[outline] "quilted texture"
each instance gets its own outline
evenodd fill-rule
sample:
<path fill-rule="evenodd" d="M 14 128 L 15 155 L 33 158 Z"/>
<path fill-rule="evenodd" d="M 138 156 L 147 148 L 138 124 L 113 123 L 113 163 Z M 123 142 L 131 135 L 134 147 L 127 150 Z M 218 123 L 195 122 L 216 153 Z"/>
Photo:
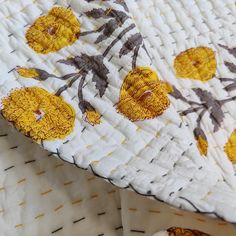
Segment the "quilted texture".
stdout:
<path fill-rule="evenodd" d="M 222 150 L 215 150 L 214 142 L 220 143 L 219 147 L 223 147 L 233 129 L 235 108 L 230 110 L 230 103 L 224 104 L 231 116 L 223 122 L 227 127 L 216 134 L 208 135 L 209 154 L 207 158 L 201 156 L 197 146 L 206 148 L 205 128 L 197 127 L 194 138 L 193 132 L 196 117 L 181 116 L 177 113 L 185 108 L 179 100 L 189 97 L 195 101 L 197 96 L 189 88 L 200 87 L 216 93 L 222 91 L 218 99 L 227 99 L 226 92 L 220 88 L 221 83 L 215 79 L 204 85 L 198 81 L 181 80 L 174 75 L 172 64 L 175 55 L 188 48 L 206 45 L 215 48 L 220 41 L 213 37 L 210 30 L 208 37 L 199 37 L 209 32 L 200 27 L 190 27 L 184 15 L 180 16 L 180 24 L 176 24 L 171 6 L 180 11 L 180 3 L 166 2 L 162 1 L 158 7 L 155 1 L 127 1 L 133 15 L 127 12 L 126 5 L 118 1 L 87 1 L 83 0 L 59 1 L 42 1 L 38 2 L 9 0 L 1 3 L 0 16 L 3 20 L 0 37 L 2 56 L 1 60 L 0 95 L 2 102 L 2 115 L 19 127 L 18 123 L 25 124 L 25 120 L 21 120 L 21 111 L 28 113 L 19 105 L 14 113 L 5 113 L 4 101 L 14 89 L 20 89 L 25 91 L 25 87 L 41 87 L 55 96 L 61 96 L 62 101 L 75 109 L 76 115 L 72 133 L 64 139 L 52 140 L 40 140 L 40 145 L 61 159 L 74 165 L 91 171 L 95 174 L 122 188 L 130 188 L 143 195 L 187 209 L 223 218 L 229 221 L 236 222 L 235 210 L 236 200 L 234 168 Z M 147 120 L 140 119 L 132 123 L 116 106 L 120 98 L 120 90 L 129 72 L 134 71 L 136 67 L 148 67 L 157 72 L 160 78 L 155 80 L 155 87 L 165 81 L 172 84 L 171 89 L 163 90 L 158 101 L 168 96 L 171 102 L 161 113 Z M 56 27 L 63 27 L 61 21 L 61 10 L 55 14 L 53 25 L 42 30 L 36 27 L 33 32 L 43 34 L 39 47 L 49 47 L 47 37 L 52 37 L 58 32 L 64 43 L 59 45 L 55 42 L 56 53 L 51 51 L 46 54 L 38 54 L 38 50 L 28 44 L 25 36 L 28 29 L 37 25 L 35 21 L 41 16 L 48 17 L 50 9 L 60 6 L 69 11 L 69 15 L 77 18 L 80 26 L 80 34 L 76 36 L 79 40 L 70 40 Z M 182 23 L 187 25 L 185 30 L 194 29 L 184 44 L 181 30 L 177 38 L 179 43 L 173 43 L 171 39 Z M 150 96 L 157 96 L 153 89 L 146 89 L 135 103 L 151 107 L 148 103 Z M 195 14 L 207 14 L 209 5 L 221 10 L 220 0 L 213 3 L 207 0 L 208 4 L 199 4 L 200 10 L 193 8 Z M 150 20 L 143 20 L 147 11 L 143 10 L 144 17 L 135 18 L 139 8 L 154 8 L 148 12 Z M 38 122 L 49 116 L 42 109 L 35 109 L 34 114 Z M 147 40 L 148 51 L 138 30 L 134 24 L 134 18 Z M 157 24 L 153 19 L 156 14 L 162 15 L 158 9 L 162 10 L 163 23 Z M 225 18 L 226 12 L 210 11 L 215 13 L 217 19 Z M 234 10 L 230 10 L 229 20 L 233 21 Z M 139 83 L 131 85 L 139 92 Z M 195 1 L 188 1 L 187 7 L 194 5 Z M 204 126 L 209 127 L 212 121 L 205 121 Z M 225 27 L 229 31 L 233 30 L 229 23 Z M 32 130 L 30 121 L 25 130 Z M 221 37 L 220 30 L 216 28 L 217 36 Z M 222 121 L 222 113 L 215 126 Z M 206 43 L 205 38 L 213 40 Z M 130 109 L 138 112 L 132 105 Z M 166 95 L 171 91 L 172 95 Z"/>
<path fill-rule="evenodd" d="M 208 209 L 207 212 L 211 209 L 226 219 L 235 222 L 232 209 L 235 207 L 235 166 L 233 160 L 232 155 L 227 155 L 226 144 L 233 146 L 233 132 L 235 128 L 235 122 L 236 112 L 234 99 L 236 94 L 233 85 L 234 77 L 232 68 L 235 61 L 232 48 L 235 46 L 233 42 L 235 35 L 235 18 L 236 14 L 234 1 L 193 1 L 158 1 L 127 1 L 130 9 L 143 36 L 153 58 L 153 63 L 162 77 L 176 87 L 177 92 L 171 98 L 172 104 L 182 117 L 184 121 L 195 136 L 196 127 L 201 129 L 203 136 L 207 138 L 208 147 L 205 160 L 207 165 L 213 172 L 217 171 L 219 174 L 217 182 L 213 183 L 210 179 L 213 175 L 208 175 L 201 186 L 195 185 L 195 179 L 188 190 L 193 189 L 192 194 L 182 193 L 188 200 L 198 198 L 196 207 L 201 211 Z M 192 48 L 207 47 L 214 51 L 217 64 L 217 69 L 214 76 L 206 82 L 199 81 L 192 78 L 182 78 L 177 72 L 175 66 L 176 59 L 182 53 Z M 198 110 L 199 108 L 181 98 L 180 94 L 182 94 L 186 100 L 200 103 L 211 102 L 221 105 L 209 107 L 205 110 Z M 209 181 L 214 185 L 204 192 L 204 184 Z"/>
<path fill-rule="evenodd" d="M 44 151 L 37 145 L 24 137 L 7 124 L 6 120 L 0 119 L 0 141 L 1 155 L 0 162 L 1 170 L 0 193 L 0 210 L 1 218 L 0 222 L 1 234 L 5 236 L 13 236 L 22 235 L 26 236 L 39 235 L 54 235 L 61 236 L 66 235 L 75 236 L 79 234 L 89 236 L 98 235 L 131 236 L 137 234 L 149 236 L 155 232 L 175 226 L 187 228 L 197 229 L 215 236 L 228 235 L 235 235 L 235 229 L 234 225 L 220 220 L 207 217 L 197 213 L 186 212 L 182 210 L 170 207 L 166 204 L 151 200 L 126 190 L 120 190 L 87 172 L 74 167 L 68 163 L 66 163 L 51 156 L 48 152 Z"/>

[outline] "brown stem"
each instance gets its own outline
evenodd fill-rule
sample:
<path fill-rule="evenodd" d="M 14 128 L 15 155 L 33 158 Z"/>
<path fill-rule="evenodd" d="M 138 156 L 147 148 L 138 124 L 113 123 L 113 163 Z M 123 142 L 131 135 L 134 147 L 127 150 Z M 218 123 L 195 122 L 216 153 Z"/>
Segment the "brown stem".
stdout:
<path fill-rule="evenodd" d="M 105 28 L 105 24 L 103 25 L 96 30 L 87 31 L 83 32 L 80 33 L 80 36 L 84 36 L 94 33 L 100 32 Z"/>
<path fill-rule="evenodd" d="M 73 85 L 79 78 L 81 75 L 81 73 L 77 73 L 77 76 L 76 76 L 67 84 L 58 89 L 58 90 L 55 94 L 56 96 L 60 96 L 63 92 Z"/>
<path fill-rule="evenodd" d="M 79 84 L 78 89 L 78 97 L 80 102 L 84 101 L 83 100 L 83 93 L 82 89 L 83 91 L 83 86 L 85 81 L 86 75 L 82 76 L 82 77 Z"/>
<path fill-rule="evenodd" d="M 200 124 L 202 119 L 204 115 L 207 110 L 204 108 L 203 109 L 199 115 L 197 121 L 197 126 L 199 129 L 201 125 Z"/>
<path fill-rule="evenodd" d="M 220 105 L 224 105 L 226 103 L 236 100 L 236 96 L 226 99 L 222 100 L 219 101 Z"/>
<path fill-rule="evenodd" d="M 147 49 L 144 43 L 143 44 L 142 48 L 144 49 L 150 60 L 152 63 L 152 58 Z"/>
<path fill-rule="evenodd" d="M 115 44 L 119 42 L 120 39 L 121 41 L 121 39 L 126 33 L 130 31 L 134 28 L 135 28 L 135 24 L 131 24 L 130 26 L 125 29 L 118 35 L 116 39 L 114 39 L 104 52 L 103 55 L 105 58 L 109 52 Z"/>
<path fill-rule="evenodd" d="M 136 67 L 138 54 L 140 47 L 139 46 L 135 48 L 132 61 L 132 69 L 135 69 Z"/>

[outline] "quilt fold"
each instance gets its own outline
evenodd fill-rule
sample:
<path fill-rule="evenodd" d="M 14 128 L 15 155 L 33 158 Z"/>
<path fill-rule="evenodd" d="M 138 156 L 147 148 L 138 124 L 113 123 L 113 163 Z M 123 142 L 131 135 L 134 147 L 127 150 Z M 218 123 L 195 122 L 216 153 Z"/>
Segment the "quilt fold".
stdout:
<path fill-rule="evenodd" d="M 217 48 L 199 39 L 199 44 L 196 35 L 190 35 L 190 45 L 185 47 L 186 42 L 174 50 L 174 55 L 170 56 L 171 46 L 166 47 L 168 40 L 165 20 L 156 25 L 145 20 L 140 22 L 138 6 L 145 6 L 146 2 L 127 0 L 128 8 L 124 1 L 114 0 L 103 1 L 95 0 L 36 1 L 22 0 L 16 1 L 10 0 L 1 3 L 0 16 L 3 20 L 0 35 L 0 49 L 2 56 L 0 60 L 0 96 L 2 116 L 19 131 L 40 145 L 54 156 L 79 168 L 87 170 L 121 188 L 128 188 L 139 194 L 185 209 L 224 219 L 231 222 L 236 222 L 236 213 L 235 157 L 235 135 L 233 129 L 235 109 L 230 110 L 231 118 L 225 119 L 225 115 L 234 104 L 236 99 L 233 95 L 228 97 L 226 92 L 234 91 L 233 78 L 219 78 L 216 83 L 210 82 L 217 73 L 218 49 L 223 50 L 233 57 L 234 49 L 220 42 Z M 171 1 L 160 1 L 160 6 L 153 0 L 147 6 L 152 2 L 158 15 L 160 9 L 167 9 L 166 20 L 178 32 L 178 26 L 167 20 L 173 18 L 167 5 L 180 9 Z M 158 34 L 165 47 L 160 48 L 160 41 L 154 41 L 151 36 L 153 32 Z M 234 74 L 235 66 L 230 60 L 223 64 Z M 212 92 L 216 90 L 224 90 L 217 99 Z M 160 59 L 160 50 L 169 57 Z M 138 31 L 150 23 L 146 31 Z M 224 89 L 221 83 L 231 83 Z M 214 6 L 219 7 L 221 1 L 217 0 Z M 168 69 L 163 69 L 164 60 Z M 144 34 L 150 30 L 150 35 Z M 224 123 L 226 127 L 222 129 Z"/>

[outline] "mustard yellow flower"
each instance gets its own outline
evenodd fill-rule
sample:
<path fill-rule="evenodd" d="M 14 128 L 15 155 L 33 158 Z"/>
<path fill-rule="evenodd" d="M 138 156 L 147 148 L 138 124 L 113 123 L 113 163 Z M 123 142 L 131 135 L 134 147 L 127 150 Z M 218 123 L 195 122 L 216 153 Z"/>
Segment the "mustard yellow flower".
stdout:
<path fill-rule="evenodd" d="M 19 75 L 26 78 L 35 78 L 39 76 L 39 74 L 36 69 L 30 68 L 30 69 L 22 67 L 17 67 L 16 70 Z"/>
<path fill-rule="evenodd" d="M 72 132 L 74 126 L 75 116 L 75 112 L 73 108 L 68 104 L 60 97 L 53 95 L 49 93 L 45 90 L 41 88 L 35 87 L 29 87 L 27 88 L 17 89 L 12 91 L 9 96 L 3 99 L 2 102 L 3 107 L 1 111 L 3 116 L 9 121 L 13 123 L 17 129 L 23 133 L 24 135 L 29 136 L 34 140 L 38 141 L 45 140 L 63 139 Z"/>
<path fill-rule="evenodd" d="M 234 130 L 229 138 L 227 143 L 225 144 L 224 149 L 224 150 L 228 157 L 230 161 L 234 164 L 236 164 L 236 130 Z"/>
<path fill-rule="evenodd" d="M 197 47 L 195 48 L 191 48 L 181 53 L 175 58 L 174 65 L 177 77 L 186 78 L 203 81 L 207 81 L 211 79 L 212 79 L 215 74 L 217 65 L 216 62 L 215 54 L 213 50 L 207 47 Z"/>
<path fill-rule="evenodd" d="M 85 121 L 89 123 L 94 126 L 95 125 L 100 124 L 101 122 L 101 115 L 97 112 L 94 110 L 87 110 L 85 113 Z"/>
<path fill-rule="evenodd" d="M 80 31 L 80 23 L 76 17 L 73 13 L 71 9 L 69 9 L 62 7 L 54 7 L 49 11 L 48 15 L 42 16 L 38 18 L 28 30 L 26 34 L 26 38 L 29 45 L 35 52 L 43 54 L 47 54 L 52 52 L 56 52 L 64 47 L 72 44 L 78 39 Z"/>
<path fill-rule="evenodd" d="M 172 90 L 170 85 L 160 81 L 157 75 L 154 71 L 147 67 L 137 67 L 128 74 L 125 79 L 121 88 L 120 94 L 120 98 L 117 106 L 117 110 L 131 120 L 134 121 L 154 118 L 160 115 L 167 109 L 170 104 L 170 102 L 166 94 Z"/>
<path fill-rule="evenodd" d="M 197 230 L 186 229 L 178 227 L 172 227 L 167 230 L 168 234 L 168 236 L 211 236 L 207 234 Z"/>

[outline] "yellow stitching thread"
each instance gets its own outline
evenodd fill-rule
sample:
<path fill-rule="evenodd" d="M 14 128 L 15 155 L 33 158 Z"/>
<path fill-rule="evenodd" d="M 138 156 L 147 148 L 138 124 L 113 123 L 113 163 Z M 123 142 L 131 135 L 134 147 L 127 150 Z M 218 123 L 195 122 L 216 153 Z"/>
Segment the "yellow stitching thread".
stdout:
<path fill-rule="evenodd" d="M 17 205 L 21 206 L 25 205 L 26 202 L 24 201 L 22 202 L 21 202 Z"/>
<path fill-rule="evenodd" d="M 81 200 L 83 199 L 80 199 L 76 200 L 71 203 L 72 205 L 77 204 L 83 201 Z"/>
<path fill-rule="evenodd" d="M 14 226 L 16 227 L 15 228 L 23 227 L 23 224 L 18 224 Z"/>
<path fill-rule="evenodd" d="M 97 198 L 98 196 L 98 194 L 93 194 L 92 196 L 91 194 L 91 199 Z"/>
<path fill-rule="evenodd" d="M 96 179 L 97 178 L 93 176 L 94 177 L 90 177 L 86 180 L 91 181 Z"/>
<path fill-rule="evenodd" d="M 65 186 L 71 185 L 73 182 L 74 181 L 68 181 L 70 182 L 65 182 L 64 185 Z"/>
<path fill-rule="evenodd" d="M 110 194 L 116 193 L 116 190 L 111 190 L 106 193 Z"/>
<path fill-rule="evenodd" d="M 61 205 L 57 207 L 53 210 L 56 211 L 57 211 L 63 207 L 63 205 Z"/>
<path fill-rule="evenodd" d="M 47 172 L 45 171 L 41 171 L 35 174 L 37 175 L 41 175 Z"/>
<path fill-rule="evenodd" d="M 36 216 L 35 215 L 35 219 L 38 219 L 45 216 L 45 214 L 43 213 L 41 214 L 40 214 Z"/>
<path fill-rule="evenodd" d="M 42 196 L 47 194 L 53 191 L 51 190 L 53 189 L 50 189 L 46 191 L 41 193 Z"/>
<path fill-rule="evenodd" d="M 17 182 L 18 184 L 23 182 L 27 180 L 24 178 L 22 179 Z"/>
<path fill-rule="evenodd" d="M 157 214 L 161 213 L 159 210 L 148 210 L 148 212 L 153 213 L 159 213 Z"/>
<path fill-rule="evenodd" d="M 129 211 L 133 211 L 133 212 L 138 210 L 136 209 L 138 208 L 129 208 Z"/>
<path fill-rule="evenodd" d="M 183 214 L 179 213 L 173 213 L 174 215 L 179 216 L 185 216 Z"/>
<path fill-rule="evenodd" d="M 207 222 L 203 219 L 199 218 L 195 219 L 201 222 Z"/>
<path fill-rule="evenodd" d="M 60 164 L 55 165 L 55 168 L 60 168 L 58 167 L 64 166 L 64 163 L 60 163 Z"/>

